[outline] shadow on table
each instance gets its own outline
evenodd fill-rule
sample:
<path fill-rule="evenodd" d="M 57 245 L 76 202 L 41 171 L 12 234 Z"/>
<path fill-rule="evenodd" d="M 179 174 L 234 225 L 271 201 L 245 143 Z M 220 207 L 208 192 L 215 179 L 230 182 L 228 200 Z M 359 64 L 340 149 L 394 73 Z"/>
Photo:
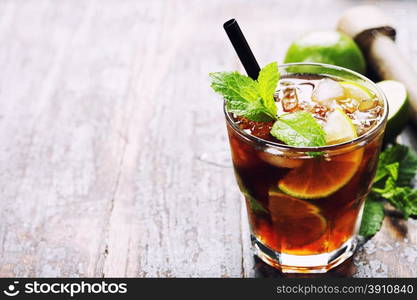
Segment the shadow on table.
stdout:
<path fill-rule="evenodd" d="M 341 277 L 351 277 L 355 272 L 355 267 L 353 263 L 353 257 L 350 258 L 340 265 L 326 273 L 320 274 L 301 274 L 283 273 L 276 269 L 268 265 L 261 260 L 256 256 L 254 256 L 254 277 L 259 278 L 318 278 Z"/>

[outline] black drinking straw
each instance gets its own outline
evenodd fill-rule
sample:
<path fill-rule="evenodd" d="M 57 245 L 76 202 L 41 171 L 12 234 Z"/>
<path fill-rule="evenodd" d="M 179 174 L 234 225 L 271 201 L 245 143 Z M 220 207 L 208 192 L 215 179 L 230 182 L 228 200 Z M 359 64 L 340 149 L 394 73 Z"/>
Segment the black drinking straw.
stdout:
<path fill-rule="evenodd" d="M 260 71 L 260 68 L 246 40 L 236 20 L 231 18 L 229 21 L 225 22 L 223 26 L 237 54 L 249 77 L 255 80 L 257 79 Z"/>

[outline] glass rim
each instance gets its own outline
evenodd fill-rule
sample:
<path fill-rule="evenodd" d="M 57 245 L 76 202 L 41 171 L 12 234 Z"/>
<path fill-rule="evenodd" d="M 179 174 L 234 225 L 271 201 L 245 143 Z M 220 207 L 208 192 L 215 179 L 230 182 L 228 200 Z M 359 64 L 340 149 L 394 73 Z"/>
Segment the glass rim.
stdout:
<path fill-rule="evenodd" d="M 318 63 L 309 63 L 301 62 L 299 63 L 290 63 L 278 65 L 278 69 L 294 66 L 311 66 L 322 67 L 335 70 L 342 71 L 352 74 L 357 77 L 372 85 L 372 87 L 376 90 L 378 98 L 382 100 L 384 104 L 384 113 L 376 126 L 364 134 L 353 139 L 339 144 L 321 146 L 317 147 L 304 147 L 292 146 L 275 142 L 262 139 L 247 133 L 238 126 L 231 117 L 226 108 L 226 100 L 223 104 L 223 110 L 228 124 L 236 131 L 244 137 L 256 143 L 262 144 L 266 146 L 277 148 L 277 147 L 290 150 L 295 150 L 301 152 L 316 152 L 330 150 L 335 150 L 347 146 L 356 145 L 373 137 L 383 126 L 386 122 L 389 109 L 387 100 L 385 95 L 379 87 L 371 80 L 365 76 L 359 73 L 349 69 L 333 65 Z M 309 74 L 308 72 L 299 74 Z"/>

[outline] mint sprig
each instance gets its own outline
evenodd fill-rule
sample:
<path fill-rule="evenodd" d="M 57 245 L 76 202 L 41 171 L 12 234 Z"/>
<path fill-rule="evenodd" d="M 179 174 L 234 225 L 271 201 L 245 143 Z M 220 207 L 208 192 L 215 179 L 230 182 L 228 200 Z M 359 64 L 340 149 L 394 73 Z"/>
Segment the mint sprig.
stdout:
<path fill-rule="evenodd" d="M 257 81 L 236 72 L 217 72 L 209 74 L 212 81 L 211 86 L 213 90 L 222 95 L 226 101 L 226 106 L 228 111 L 247 118 L 253 121 L 260 122 L 267 122 L 275 120 L 277 116 L 277 109 L 274 100 L 273 95 L 277 86 L 279 78 L 277 63 L 274 62 L 267 65 L 261 70 Z"/>
<path fill-rule="evenodd" d="M 325 131 L 309 112 L 298 112 L 287 114 L 277 117 L 277 107 L 274 98 L 274 94 L 276 90 L 280 76 L 278 70 L 277 62 L 273 62 L 261 69 L 257 81 L 236 72 L 218 72 L 209 74 L 212 80 L 211 87 L 226 100 L 226 108 L 230 112 L 256 122 L 265 122 L 276 121 L 271 130 L 271 135 L 291 146 L 310 147 L 325 145 Z"/>
<path fill-rule="evenodd" d="M 377 170 L 373 185 L 370 193 L 366 201 L 360 230 L 360 234 L 366 237 L 372 236 L 379 231 L 382 223 L 383 215 L 383 209 L 381 219 L 381 209 L 377 209 L 375 204 L 371 204 L 371 202 L 379 202 L 381 207 L 385 201 L 389 203 L 402 212 L 404 219 L 408 219 L 411 216 L 417 216 L 417 190 L 412 188 L 412 181 L 416 175 L 417 171 L 417 156 L 409 147 L 397 144 L 389 147 L 380 154 Z"/>

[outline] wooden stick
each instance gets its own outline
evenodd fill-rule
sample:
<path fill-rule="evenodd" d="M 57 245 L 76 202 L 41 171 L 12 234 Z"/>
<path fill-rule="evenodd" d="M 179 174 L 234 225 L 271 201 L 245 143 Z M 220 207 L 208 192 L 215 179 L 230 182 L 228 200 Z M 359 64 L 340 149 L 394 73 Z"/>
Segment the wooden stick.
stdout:
<path fill-rule="evenodd" d="M 382 34 L 377 34 L 370 45 L 368 58 L 368 62 L 375 72 L 383 79 L 393 79 L 401 82 L 406 86 L 408 94 L 411 111 L 411 116 L 416 125 L 417 123 L 417 78 L 416 74 L 402 55 L 392 39 Z"/>
<path fill-rule="evenodd" d="M 417 126 L 417 75 L 411 67 L 411 63 L 407 62 L 395 44 L 395 39 L 396 31 L 390 18 L 381 10 L 374 6 L 359 6 L 347 10 L 343 16 L 339 19 L 338 25 L 338 29 L 350 36 L 357 42 L 366 56 L 368 64 L 376 73 L 380 78 L 385 80 L 390 79 L 402 82 L 407 88 L 411 110 L 411 118 Z"/>

